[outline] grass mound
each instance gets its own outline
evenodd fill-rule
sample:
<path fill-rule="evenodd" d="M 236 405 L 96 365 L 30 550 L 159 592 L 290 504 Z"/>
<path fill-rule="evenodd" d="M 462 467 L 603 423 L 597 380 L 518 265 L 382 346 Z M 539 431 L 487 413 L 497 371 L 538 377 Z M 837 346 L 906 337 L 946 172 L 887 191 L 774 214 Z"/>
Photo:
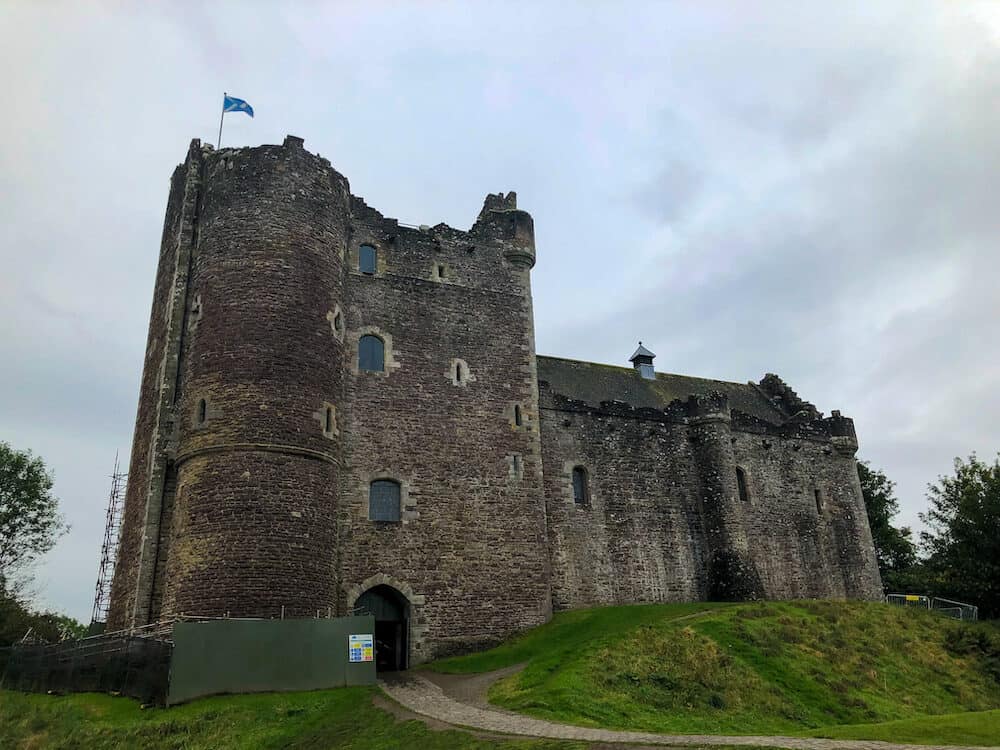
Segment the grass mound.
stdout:
<path fill-rule="evenodd" d="M 417 748 L 424 750 L 572 750 L 584 747 L 580 744 L 524 740 L 502 741 L 479 738 L 461 731 L 432 731 L 419 721 L 400 721 L 372 704 L 374 688 L 344 688 L 326 691 L 213 697 L 169 709 L 141 709 L 137 701 L 96 694 L 75 694 L 61 697 L 0 691 L 0 748 L 7 750 L 59 750 L 141 748 L 145 750 L 265 750 L 275 748 L 374 750 Z"/>
<path fill-rule="evenodd" d="M 1000 630 L 991 625 L 955 622 L 936 614 L 865 602 L 809 602 L 713 606 L 704 604 L 621 607 L 559 614 L 552 623 L 494 651 L 437 663 L 432 668 L 453 671 L 483 671 L 526 660 L 526 670 L 494 685 L 489 698 L 502 707 L 544 718 L 583 725 L 660 732 L 703 733 L 792 733 L 841 725 L 863 725 L 936 715 L 1000 708 Z"/>

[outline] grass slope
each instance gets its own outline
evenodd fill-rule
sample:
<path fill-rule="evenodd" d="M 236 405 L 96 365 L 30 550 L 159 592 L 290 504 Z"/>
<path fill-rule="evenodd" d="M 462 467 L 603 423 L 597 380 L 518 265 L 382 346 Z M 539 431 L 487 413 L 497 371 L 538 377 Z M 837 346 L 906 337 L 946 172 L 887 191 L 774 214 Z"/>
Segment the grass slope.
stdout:
<path fill-rule="evenodd" d="M 169 709 L 143 709 L 131 699 L 95 694 L 77 694 L 60 697 L 0 691 L 0 747 L 5 750 L 64 749 L 108 750 L 114 748 L 141 748 L 145 750 L 266 750 L 274 748 L 377 750 L 416 748 L 423 750 L 568 750 L 585 747 L 581 744 L 523 740 L 506 742 L 477 738 L 468 732 L 431 730 L 419 721 L 400 721 L 372 705 L 373 688 L 347 688 L 315 692 L 212 697 Z"/>
<path fill-rule="evenodd" d="M 450 672 L 483 671 L 527 661 L 526 670 L 493 686 L 490 700 L 505 708 L 558 721 L 609 728 L 682 733 L 786 734 L 841 725 L 864 725 L 936 715 L 1000 708 L 1000 630 L 988 624 L 959 623 L 931 613 L 860 602 L 795 602 L 716 606 L 703 604 L 621 607 L 561 613 L 552 622 L 492 651 L 438 662 L 431 668 Z M 971 725 L 996 723 L 994 713 L 950 720 Z M 930 724 L 910 724 L 913 734 L 929 736 Z M 842 727 L 841 731 L 867 737 L 863 728 Z M 900 726 L 885 731 L 904 731 Z"/>
<path fill-rule="evenodd" d="M 807 736 L 841 739 L 879 740 L 896 743 L 981 745 L 1000 745 L 1000 709 L 991 711 L 929 716 L 870 725 L 851 725 L 828 728 L 811 732 Z"/>

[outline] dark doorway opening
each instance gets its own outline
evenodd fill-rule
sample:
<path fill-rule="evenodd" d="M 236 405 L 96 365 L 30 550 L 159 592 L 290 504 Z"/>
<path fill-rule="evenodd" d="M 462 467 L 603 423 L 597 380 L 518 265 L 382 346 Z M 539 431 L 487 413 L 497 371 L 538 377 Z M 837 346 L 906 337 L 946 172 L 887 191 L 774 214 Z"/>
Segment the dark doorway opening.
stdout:
<path fill-rule="evenodd" d="M 405 670 L 408 665 L 408 635 L 409 603 L 399 591 L 387 585 L 378 585 L 364 592 L 358 599 L 355 605 L 356 614 L 367 614 L 375 617 L 375 631 L 374 635 L 376 668 L 379 672 Z"/>

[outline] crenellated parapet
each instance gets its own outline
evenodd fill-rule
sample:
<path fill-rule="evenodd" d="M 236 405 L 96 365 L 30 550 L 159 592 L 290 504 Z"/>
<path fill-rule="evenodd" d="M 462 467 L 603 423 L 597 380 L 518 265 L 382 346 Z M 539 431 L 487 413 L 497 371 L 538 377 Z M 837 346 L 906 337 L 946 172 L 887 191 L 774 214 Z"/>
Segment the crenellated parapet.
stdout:
<path fill-rule="evenodd" d="M 774 405 L 790 418 L 805 421 L 818 418 L 822 415 L 814 405 L 800 398 L 797 393 L 778 376 L 772 373 L 767 373 L 757 386 L 762 390 Z"/>
<path fill-rule="evenodd" d="M 470 233 L 501 241 L 504 245 L 504 256 L 512 264 L 520 268 L 529 269 L 535 265 L 535 248 L 533 219 L 528 212 L 517 209 L 516 193 L 512 192 L 505 195 L 503 193 L 487 195 L 483 207 Z"/>
<path fill-rule="evenodd" d="M 767 437 L 828 442 L 840 452 L 857 450 L 857 441 L 853 420 L 834 410 L 830 417 L 825 417 L 817 410 L 812 418 L 789 418 L 779 423 L 768 421 L 730 406 L 729 396 L 721 392 L 691 395 L 686 398 L 673 400 L 661 409 L 633 405 L 624 401 L 607 400 L 594 404 L 554 392 L 548 382 L 540 381 L 540 391 L 544 405 L 557 410 L 667 424 L 690 425 L 713 421 L 728 422 L 734 432 L 752 433 Z M 798 414 L 806 414 L 806 409 L 799 409 Z"/>

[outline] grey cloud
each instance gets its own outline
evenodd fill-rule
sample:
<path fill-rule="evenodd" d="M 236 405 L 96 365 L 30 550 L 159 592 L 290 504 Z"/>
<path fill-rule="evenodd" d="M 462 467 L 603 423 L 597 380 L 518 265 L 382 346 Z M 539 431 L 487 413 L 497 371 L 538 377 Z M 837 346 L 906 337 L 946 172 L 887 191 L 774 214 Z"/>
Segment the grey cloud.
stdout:
<path fill-rule="evenodd" d="M 413 223 L 471 225 L 485 193 L 513 189 L 535 218 L 539 256 L 532 278 L 539 352 L 622 364 L 640 337 L 657 353 L 660 369 L 741 381 L 775 370 L 822 409 L 840 408 L 857 419 L 863 455 L 898 481 L 908 520 L 915 521 L 926 483 L 950 469 L 952 456 L 999 448 L 1000 361 L 991 342 L 998 315 L 995 186 L 1000 168 L 1000 20 L 990 6 L 900 2 L 853 9 L 806 3 L 774 8 L 635 4 L 628 15 L 612 4 L 568 10 L 535 4 L 512 5 L 502 15 L 488 5 L 398 7 L 257 4 L 59 7 L 9 3 L 0 10 L 0 60 L 10 72 L 10 106 L 0 127 L 0 437 L 47 459 L 73 530 L 40 568 L 41 602 L 89 617 L 109 472 L 116 449 L 128 451 L 168 177 L 193 136 L 214 143 L 222 90 L 248 98 L 258 116 L 226 121 L 227 144 L 280 143 L 286 132 L 301 135 L 351 180 L 352 188 L 385 213 Z"/>

